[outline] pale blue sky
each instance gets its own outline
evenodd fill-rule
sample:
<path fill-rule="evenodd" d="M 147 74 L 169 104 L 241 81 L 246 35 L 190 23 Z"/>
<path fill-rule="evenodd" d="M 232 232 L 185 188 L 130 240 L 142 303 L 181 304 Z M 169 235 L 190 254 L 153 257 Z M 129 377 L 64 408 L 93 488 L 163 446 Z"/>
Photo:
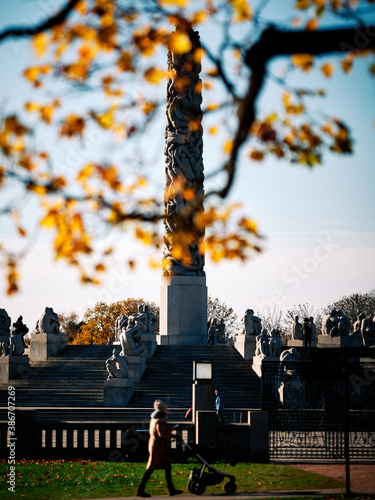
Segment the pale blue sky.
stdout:
<path fill-rule="evenodd" d="M 311 103 L 317 109 L 341 118 L 350 125 L 355 139 L 355 154 L 346 158 L 328 154 L 323 164 L 313 169 L 269 159 L 260 164 L 242 159 L 231 199 L 244 202 L 247 214 L 255 219 L 266 238 L 262 255 L 253 257 L 247 264 L 234 263 L 206 264 L 209 293 L 225 301 L 240 315 L 251 306 L 258 314 L 267 306 L 275 306 L 283 310 L 295 304 L 307 302 L 321 308 L 345 294 L 368 291 L 375 287 L 375 176 L 374 153 L 375 132 L 374 79 L 369 77 L 368 59 L 356 61 L 354 74 L 343 75 L 336 62 L 334 78 L 327 80 L 317 71 L 295 77 L 299 87 L 325 88 L 328 96 Z M 21 267 L 22 290 L 15 298 L 1 297 L 0 306 L 6 309 L 14 322 L 21 313 L 31 327 L 47 304 L 57 312 L 82 311 L 99 300 L 115 301 L 130 296 L 147 298 L 159 302 L 160 272 L 146 268 L 147 252 L 124 237 L 110 234 L 103 239 L 103 244 L 111 242 L 117 246 L 117 260 L 104 285 L 98 288 L 78 286 L 75 272 L 60 263 L 53 264 L 47 238 L 40 238 Z M 0 93 L 0 101 L 7 111 L 18 109 L 29 94 L 31 87 L 20 77 L 22 69 L 31 61 L 27 42 L 11 41 L 0 45 L 0 61 L 3 70 Z M 0 26 L 14 22 L 33 22 L 46 10 L 62 3 L 55 1 L 18 1 L 0 5 Z M 97 158 L 110 153 L 102 147 L 101 140 L 94 137 L 89 147 L 62 145 L 57 146 L 58 161 L 64 162 L 68 154 L 74 154 L 85 161 L 92 155 Z M 154 178 L 157 185 L 163 186 L 163 143 L 164 123 L 153 135 L 153 143 L 147 138 L 150 153 L 156 160 Z M 258 104 L 259 110 L 273 111 L 279 107 L 282 89 L 267 81 Z M 205 134 L 204 160 L 206 171 L 214 170 L 222 159 Z M 137 253 L 143 263 L 132 275 L 122 266 L 125 259 Z M 13 238 L 13 232 L 0 220 L 2 237 Z M 284 64 L 285 60 L 275 60 L 270 67 L 276 74 Z M 274 2 L 268 7 L 284 5 L 290 6 L 293 2 Z M 51 133 L 46 131 L 43 140 L 53 140 Z M 277 13 L 285 19 L 280 8 Z"/>

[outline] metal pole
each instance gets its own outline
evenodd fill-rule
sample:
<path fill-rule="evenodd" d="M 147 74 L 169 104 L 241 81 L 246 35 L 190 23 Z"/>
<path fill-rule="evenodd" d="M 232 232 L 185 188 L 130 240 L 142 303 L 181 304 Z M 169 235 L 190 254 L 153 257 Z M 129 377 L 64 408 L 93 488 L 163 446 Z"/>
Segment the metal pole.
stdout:
<path fill-rule="evenodd" d="M 344 398 L 344 442 L 345 464 L 346 492 L 347 495 L 350 495 L 350 457 L 349 434 L 349 382 L 348 363 L 348 359 L 347 348 L 345 345 L 344 350 L 344 389 L 345 393 Z"/>

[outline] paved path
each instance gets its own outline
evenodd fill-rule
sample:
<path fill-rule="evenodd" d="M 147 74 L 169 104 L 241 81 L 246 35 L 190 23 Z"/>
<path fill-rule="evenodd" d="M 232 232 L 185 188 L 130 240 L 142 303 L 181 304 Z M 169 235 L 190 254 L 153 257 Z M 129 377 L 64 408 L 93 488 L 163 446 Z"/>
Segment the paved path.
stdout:
<path fill-rule="evenodd" d="M 266 492 L 243 492 L 230 495 L 222 494 L 211 494 L 199 495 L 185 494 L 173 497 L 180 500 L 194 500 L 192 499 L 211 500 L 217 498 L 221 500 L 232 500 L 249 499 L 253 498 L 258 500 L 272 498 L 283 498 L 299 496 L 309 496 L 309 497 L 321 495 L 331 495 L 344 493 L 344 489 L 327 489 L 323 490 L 298 490 Z M 113 497 L 105 499 L 90 499 L 93 500 L 139 500 L 140 497 L 132 496 L 134 497 Z M 157 495 L 150 497 L 159 500 L 170 500 L 171 497 L 167 495 Z"/>

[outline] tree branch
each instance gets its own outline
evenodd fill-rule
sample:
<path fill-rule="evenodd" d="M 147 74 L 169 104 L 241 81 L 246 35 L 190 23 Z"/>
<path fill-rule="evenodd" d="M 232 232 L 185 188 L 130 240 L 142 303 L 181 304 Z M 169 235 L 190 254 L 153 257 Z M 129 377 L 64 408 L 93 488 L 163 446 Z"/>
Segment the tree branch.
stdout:
<path fill-rule="evenodd" d="M 274 57 L 305 53 L 318 56 L 333 53 L 347 53 L 364 50 L 375 49 L 375 26 L 368 26 L 362 30 L 357 28 L 324 30 L 320 31 L 281 31 L 271 27 L 264 31 L 261 37 L 246 53 L 245 62 L 251 71 L 248 91 L 239 106 L 238 113 L 238 125 L 231 154 L 223 169 L 228 175 L 226 185 L 219 191 L 208 192 L 206 196 L 217 195 L 223 198 L 227 196 L 234 182 L 238 157 L 241 147 L 246 140 L 251 126 L 255 119 L 255 102 L 262 88 L 266 71 L 266 64 Z"/>
<path fill-rule="evenodd" d="M 4 31 L 0 33 L 0 43 L 4 40 L 9 37 L 22 37 L 33 36 L 50 29 L 61 24 L 65 21 L 69 14 L 74 8 L 80 0 L 69 0 L 65 7 L 56 14 L 40 24 L 36 26 L 32 27 L 17 27 L 9 28 Z"/>

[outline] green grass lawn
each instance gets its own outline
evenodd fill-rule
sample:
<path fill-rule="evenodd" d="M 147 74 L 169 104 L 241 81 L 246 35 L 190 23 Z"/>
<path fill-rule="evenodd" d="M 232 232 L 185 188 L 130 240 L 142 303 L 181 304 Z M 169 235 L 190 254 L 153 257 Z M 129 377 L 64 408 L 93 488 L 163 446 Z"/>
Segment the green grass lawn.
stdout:
<path fill-rule="evenodd" d="M 1 486 L 1 499 L 11 498 L 37 500 L 131 496 L 136 495 L 136 489 L 145 469 L 145 463 L 125 463 L 80 460 L 74 461 L 55 460 L 25 461 L 16 462 L 15 468 L 16 493 L 8 491 L 7 476 L 9 472 L 9 465 L 4 459 L 0 462 Z M 244 492 L 257 492 L 287 490 L 298 490 L 344 488 L 342 482 L 283 465 L 269 464 L 239 463 L 234 467 L 224 463 L 213 464 L 217 470 L 232 474 L 236 477 L 237 493 Z M 188 493 L 187 485 L 190 471 L 197 463 L 192 462 L 181 464 L 173 464 L 172 469 L 173 479 L 176 487 Z M 154 495 L 168 494 L 164 475 L 164 471 L 156 471 L 147 484 L 146 491 Z M 208 486 L 205 493 L 210 494 L 222 494 L 225 480 L 220 485 Z"/>

